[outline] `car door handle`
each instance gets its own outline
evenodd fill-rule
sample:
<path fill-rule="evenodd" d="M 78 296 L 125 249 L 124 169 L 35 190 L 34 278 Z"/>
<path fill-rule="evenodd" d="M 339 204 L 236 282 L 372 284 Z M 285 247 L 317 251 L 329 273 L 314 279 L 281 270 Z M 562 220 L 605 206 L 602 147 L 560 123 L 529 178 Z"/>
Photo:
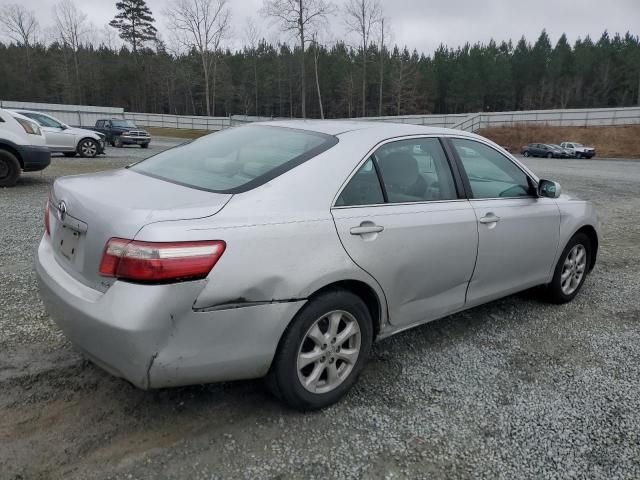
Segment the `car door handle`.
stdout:
<path fill-rule="evenodd" d="M 485 224 L 489 224 L 498 222 L 501 218 L 492 213 L 489 213 L 485 216 L 480 218 L 478 222 Z"/>
<path fill-rule="evenodd" d="M 366 234 L 379 233 L 383 231 L 384 227 L 379 225 L 371 224 L 365 224 L 364 223 L 359 226 L 350 228 L 350 235 L 362 235 Z"/>

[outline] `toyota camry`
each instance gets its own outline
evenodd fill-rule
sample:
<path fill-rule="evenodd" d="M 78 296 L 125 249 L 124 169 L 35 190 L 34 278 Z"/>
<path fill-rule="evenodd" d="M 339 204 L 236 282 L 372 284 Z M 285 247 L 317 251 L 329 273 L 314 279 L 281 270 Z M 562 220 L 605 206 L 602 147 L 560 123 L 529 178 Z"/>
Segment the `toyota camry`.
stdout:
<path fill-rule="evenodd" d="M 48 311 L 72 343 L 98 366 L 144 389 L 264 377 L 272 391 L 287 404 L 302 410 L 321 408 L 339 400 L 352 387 L 366 363 L 372 343 L 409 328 L 539 285 L 550 302 L 561 303 L 574 299 L 594 266 L 599 242 L 596 217 L 591 204 L 563 193 L 558 183 L 540 178 L 500 147 L 483 137 L 462 131 L 385 123 L 338 121 L 278 121 L 228 129 L 166 151 L 124 169 L 57 179 L 52 188 L 44 216 L 45 232 L 38 249 L 36 264 L 41 294 Z"/>

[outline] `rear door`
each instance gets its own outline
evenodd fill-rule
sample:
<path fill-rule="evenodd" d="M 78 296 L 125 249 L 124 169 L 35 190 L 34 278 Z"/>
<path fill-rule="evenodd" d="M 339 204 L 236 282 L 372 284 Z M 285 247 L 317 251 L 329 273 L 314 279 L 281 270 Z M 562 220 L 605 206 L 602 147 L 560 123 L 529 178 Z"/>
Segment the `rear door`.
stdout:
<path fill-rule="evenodd" d="M 559 209 L 554 199 L 537 197 L 534 180 L 513 161 L 491 146 L 475 140 L 454 138 L 449 141 L 458 157 L 466 186 L 478 219 L 479 244 L 476 266 L 467 294 L 467 302 L 471 305 L 480 303 L 547 282 L 551 272 L 559 240 L 560 218 Z M 473 151 L 475 155 L 469 155 L 468 151 Z"/>
<path fill-rule="evenodd" d="M 341 241 L 351 258 L 378 281 L 385 293 L 389 309 L 390 321 L 396 325 L 408 325 L 438 318 L 464 306 L 466 289 L 473 271 L 477 250 L 477 226 L 475 214 L 469 202 L 458 193 L 461 188 L 460 179 L 455 166 L 451 167 L 439 138 L 423 137 L 386 142 L 363 162 L 339 195 L 332 212 Z"/>

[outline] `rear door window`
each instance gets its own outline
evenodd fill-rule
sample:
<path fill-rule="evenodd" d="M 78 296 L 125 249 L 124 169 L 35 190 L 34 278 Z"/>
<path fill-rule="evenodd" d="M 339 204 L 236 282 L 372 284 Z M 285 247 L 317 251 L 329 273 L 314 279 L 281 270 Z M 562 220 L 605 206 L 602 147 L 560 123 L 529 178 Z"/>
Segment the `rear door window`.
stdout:
<path fill-rule="evenodd" d="M 320 133 L 281 127 L 258 125 L 252 125 L 220 131 L 158 154 L 131 167 L 133 171 L 186 186 L 219 193 L 238 193 L 252 189 L 278 176 L 294 167 L 334 146 L 338 141 L 337 137 Z"/>

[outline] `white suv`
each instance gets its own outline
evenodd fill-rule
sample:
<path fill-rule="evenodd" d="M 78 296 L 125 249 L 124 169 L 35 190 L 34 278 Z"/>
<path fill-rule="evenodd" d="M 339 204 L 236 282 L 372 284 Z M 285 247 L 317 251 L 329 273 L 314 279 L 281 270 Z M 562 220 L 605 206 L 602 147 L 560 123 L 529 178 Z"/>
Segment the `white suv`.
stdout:
<path fill-rule="evenodd" d="M 72 157 L 78 154 L 83 157 L 87 157 L 92 158 L 99 154 L 104 153 L 105 143 L 105 136 L 97 132 L 90 130 L 72 127 L 49 115 L 40 112 L 20 109 L 12 110 L 12 112 L 28 117 L 38 123 L 43 131 L 49 147 L 52 153 L 63 153 L 65 156 Z"/>
<path fill-rule="evenodd" d="M 50 151 L 46 144 L 45 138 L 38 124 L 30 119 L 18 114 L 0 109 L 0 187 L 7 187 L 14 186 L 22 171 L 28 172 L 42 170 L 50 164 Z"/>

